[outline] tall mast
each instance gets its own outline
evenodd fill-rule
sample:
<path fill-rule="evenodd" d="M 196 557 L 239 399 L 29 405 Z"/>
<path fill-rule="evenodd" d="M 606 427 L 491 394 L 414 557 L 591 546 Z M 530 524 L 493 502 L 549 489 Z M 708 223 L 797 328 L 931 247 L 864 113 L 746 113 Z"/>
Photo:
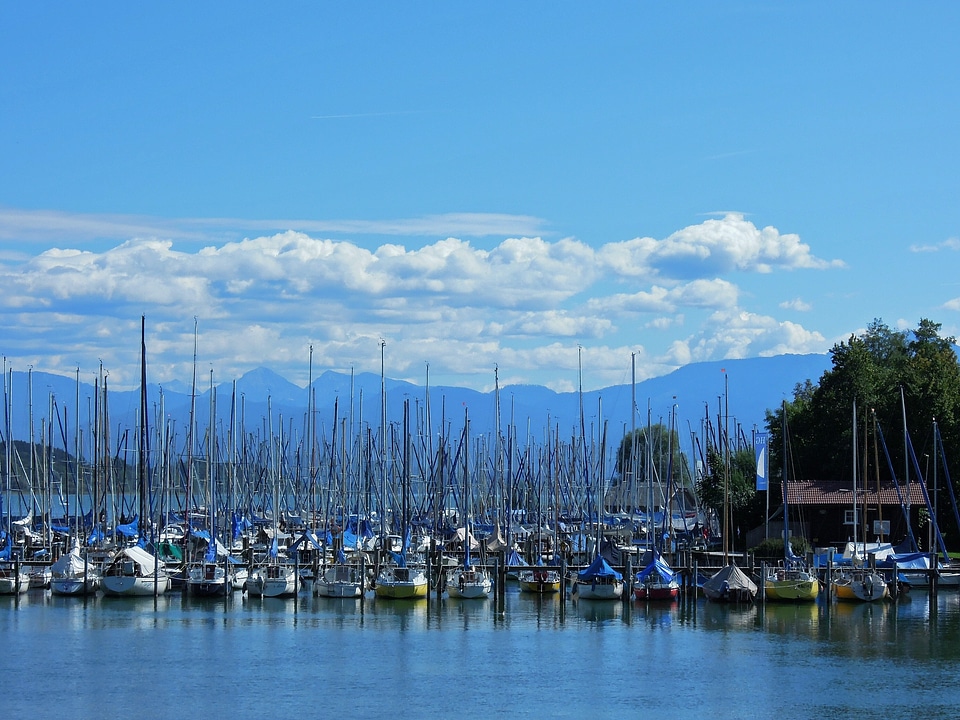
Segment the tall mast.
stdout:
<path fill-rule="evenodd" d="M 729 546 L 730 519 L 729 484 L 730 463 L 729 430 L 729 407 L 728 376 L 725 371 L 724 376 L 724 398 L 725 402 L 723 447 L 724 455 L 724 507 L 723 530 L 723 543 L 724 565 L 728 564 Z"/>
<path fill-rule="evenodd" d="M 852 413 L 852 430 L 853 436 L 852 449 L 853 455 L 852 459 L 853 473 L 853 528 L 854 554 L 856 557 L 856 551 L 857 531 L 858 525 L 857 521 L 858 507 L 857 500 L 858 478 L 859 467 L 858 448 L 857 411 L 856 399 L 854 397 Z"/>
<path fill-rule="evenodd" d="M 148 446 L 148 418 L 145 331 L 145 315 L 141 316 L 141 344 L 140 409 L 140 429 L 138 475 L 140 500 L 139 498 L 139 507 L 141 535 L 145 540 L 144 530 L 148 515 L 148 477 L 147 468 Z"/>
<path fill-rule="evenodd" d="M 381 537 L 385 537 L 387 531 L 386 520 L 386 463 L 387 459 L 386 454 L 387 450 L 386 431 L 386 405 L 385 382 L 385 370 L 384 355 L 385 341 L 381 338 L 380 344 L 381 354 L 381 397 L 380 442 L 381 446 L 380 469 L 380 495 L 381 515 L 380 519 L 381 533 Z"/>
<path fill-rule="evenodd" d="M 190 412 L 189 417 L 189 427 L 187 433 L 187 466 L 186 489 L 186 499 L 184 507 L 185 533 L 185 544 L 191 533 L 190 513 L 192 508 L 193 488 L 193 448 L 194 440 L 197 373 L 198 320 L 195 316 L 193 363 Z"/>

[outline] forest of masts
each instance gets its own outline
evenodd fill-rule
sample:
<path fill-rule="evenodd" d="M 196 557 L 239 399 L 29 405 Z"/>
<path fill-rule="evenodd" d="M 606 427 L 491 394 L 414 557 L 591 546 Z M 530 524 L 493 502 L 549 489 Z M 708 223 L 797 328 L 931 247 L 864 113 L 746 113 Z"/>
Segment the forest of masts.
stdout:
<path fill-rule="evenodd" d="M 648 408 L 645 423 L 623 428 L 621 438 L 611 444 L 600 406 L 588 428 L 581 401 L 580 427 L 563 434 L 548 416 L 541 441 L 534 441 L 527 421 L 526 440 L 520 444 L 515 423 L 484 433 L 472 433 L 468 410 L 454 420 L 441 399 L 439 419 L 433 415 L 428 385 L 422 402 L 404 401 L 403 422 L 387 421 L 386 395 L 382 390 L 380 417 L 371 419 L 355 413 L 353 392 L 345 409 L 337 398 L 331 418 L 317 418 L 315 394 L 310 389 L 307 410 L 296 422 L 271 411 L 251 424 L 235 386 L 223 413 L 210 371 L 209 418 L 219 418 L 202 430 L 195 423 L 196 377 L 188 427 L 179 431 L 165 413 L 163 396 L 149 409 L 143 394 L 139 427 L 111 432 L 106 374 L 101 368 L 82 423 L 79 385 L 73 410 L 50 395 L 45 412 L 35 413 L 31 380 L 25 404 L 14 406 L 12 369 L 4 368 L 4 521 L 8 525 L 15 509 L 82 531 L 93 519 L 108 526 L 148 518 L 139 527 L 155 532 L 171 521 L 181 522 L 188 507 L 191 528 L 207 528 L 227 542 L 238 517 L 254 522 L 275 519 L 285 528 L 305 527 L 317 530 L 338 526 L 352 518 L 366 518 L 382 534 L 413 526 L 431 530 L 465 523 L 457 508 L 471 507 L 474 526 L 495 528 L 506 537 L 518 526 L 556 527 L 563 522 L 596 527 L 599 506 L 605 516 L 645 518 L 647 509 L 663 510 L 681 489 L 695 486 L 686 452 L 679 445 L 675 404 L 670 411 L 669 424 L 653 423 Z M 700 420 L 700 433 L 689 430 L 690 451 L 698 469 L 706 467 L 702 443 L 729 451 L 747 445 L 741 429 L 726 443 L 725 418 Z M 9 442 L 14 411 L 29 412 L 30 440 Z M 624 472 L 616 467 L 621 445 L 627 445 Z M 501 418 L 498 390 L 495 417 Z"/>

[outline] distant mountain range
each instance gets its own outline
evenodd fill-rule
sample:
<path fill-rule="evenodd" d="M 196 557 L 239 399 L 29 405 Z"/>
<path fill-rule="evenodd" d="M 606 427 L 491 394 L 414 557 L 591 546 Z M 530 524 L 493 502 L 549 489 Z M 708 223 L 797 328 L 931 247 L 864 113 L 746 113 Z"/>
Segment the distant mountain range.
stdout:
<path fill-rule="evenodd" d="M 648 411 L 653 422 L 667 423 L 674 403 L 681 432 L 698 431 L 707 413 L 715 424 L 728 412 L 731 433 L 740 428 L 748 439 L 753 428 L 762 428 L 766 410 L 778 407 L 783 399 L 791 399 L 795 385 L 809 379 L 816 382 L 831 365 L 829 355 L 808 354 L 691 364 L 663 376 L 636 383 L 637 427 L 646 424 Z M 39 438 L 53 416 L 53 446 L 62 447 L 66 437 L 72 450 L 77 426 L 77 379 L 38 371 L 32 374 L 32 394 L 28 386 L 28 373 L 14 372 L 11 408 L 14 439 L 29 439 L 31 416 L 29 399 L 32 395 L 34 438 Z M 236 380 L 237 426 L 242 421 L 247 433 L 266 435 L 269 426 L 276 433 L 282 424 L 285 437 L 303 438 L 309 392 L 266 368 L 259 368 Z M 543 440 L 548 423 L 566 440 L 580 432 L 580 398 L 577 392 L 558 393 L 541 386 L 515 385 L 500 388 L 501 429 L 513 422 L 519 442 Z M 351 419 L 355 430 L 369 425 L 376 433 L 381 423 L 381 377 L 370 373 L 351 375 L 328 371 L 313 380 L 317 436 L 330 438 L 336 401 L 338 433 Z M 495 425 L 496 394 L 457 387 L 429 387 L 430 410 L 429 419 L 434 433 L 459 434 L 468 411 L 472 435 L 491 433 Z M 598 436 L 602 421 L 607 423 L 608 440 L 615 443 L 630 426 L 631 386 L 626 384 L 583 393 L 584 422 L 588 435 Z M 162 413 L 181 446 L 189 423 L 191 403 L 190 387 L 148 385 L 149 421 L 156 428 Z M 411 432 L 425 424 L 427 388 L 403 381 L 385 379 L 388 423 L 402 422 L 404 401 L 409 401 Z M 140 391 L 109 391 L 109 425 L 114 447 L 125 430 L 133 436 L 137 427 Z M 224 437 L 230 423 L 233 382 L 216 385 L 215 406 L 219 433 Z M 93 384 L 79 383 L 80 429 L 89 438 L 95 393 Z M 208 425 L 212 406 L 209 385 L 196 393 L 194 415 L 201 434 Z M 131 436 L 128 447 L 137 445 Z M 5 422 L 0 432 L 7 434 Z"/>

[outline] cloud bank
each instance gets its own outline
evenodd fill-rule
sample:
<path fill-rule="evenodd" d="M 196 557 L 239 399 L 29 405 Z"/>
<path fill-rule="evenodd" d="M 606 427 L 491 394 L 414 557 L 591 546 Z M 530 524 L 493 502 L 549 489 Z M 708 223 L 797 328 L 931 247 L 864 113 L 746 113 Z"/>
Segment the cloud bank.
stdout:
<path fill-rule="evenodd" d="M 737 213 L 681 229 L 664 239 L 640 238 L 593 247 L 574 238 L 549 240 L 540 235 L 507 236 L 489 249 L 472 245 L 469 232 L 414 246 L 389 241 L 371 249 L 351 240 L 333 240 L 300 229 L 198 246 L 158 235 L 156 223 L 124 224 L 129 231 L 149 230 L 99 251 L 63 245 L 33 255 L 0 257 L 0 277 L 5 285 L 0 310 L 8 331 L 2 351 L 13 362 L 65 373 L 104 362 L 119 383 L 136 384 L 139 315 L 146 314 L 152 379 L 158 381 L 188 378 L 192 367 L 193 318 L 200 328 L 200 361 L 223 380 L 262 365 L 305 383 L 308 348 L 313 345 L 315 367 L 379 371 L 379 340 L 386 340 L 390 376 L 419 380 L 426 361 L 439 382 L 487 388 L 496 364 L 519 380 L 566 390 L 574 385 L 578 344 L 584 347 L 585 384 L 594 387 L 623 382 L 633 352 L 642 364 L 641 377 L 655 376 L 691 361 L 826 350 L 826 340 L 818 333 L 743 307 L 738 277 L 794 270 L 827 270 L 843 263 L 818 259 L 798 236 L 756 226 Z M 479 234 L 515 222 L 507 216 L 442 216 Z M 437 224 L 437 219 L 393 223 L 398 234 L 418 233 Z M 784 308 L 803 309 L 797 300 Z"/>

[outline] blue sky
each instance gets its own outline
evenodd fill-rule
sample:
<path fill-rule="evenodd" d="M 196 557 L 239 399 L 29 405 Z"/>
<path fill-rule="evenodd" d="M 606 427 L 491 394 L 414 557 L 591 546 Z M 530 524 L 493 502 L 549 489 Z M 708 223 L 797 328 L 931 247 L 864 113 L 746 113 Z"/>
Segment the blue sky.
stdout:
<path fill-rule="evenodd" d="M 941 323 L 945 334 L 960 335 L 960 135 L 956 131 L 960 108 L 960 6 L 955 3 L 604 3 L 599 9 L 582 3 L 284 3 L 167 3 L 150 7 L 108 3 L 5 3 L 0 10 L 0 350 L 13 368 L 93 375 L 102 360 L 117 385 L 136 385 L 140 315 L 146 314 L 151 381 L 186 380 L 192 366 L 194 317 L 199 329 L 198 364 L 224 382 L 262 364 L 305 385 L 311 344 L 315 370 L 379 371 L 382 338 L 388 375 L 422 383 L 429 362 L 431 382 L 489 389 L 497 366 L 501 383 L 538 383 L 563 391 L 576 385 L 579 347 L 587 389 L 629 381 L 632 354 L 641 380 L 695 361 L 824 351 L 878 317 L 895 327 L 914 327 L 922 316 Z"/>

